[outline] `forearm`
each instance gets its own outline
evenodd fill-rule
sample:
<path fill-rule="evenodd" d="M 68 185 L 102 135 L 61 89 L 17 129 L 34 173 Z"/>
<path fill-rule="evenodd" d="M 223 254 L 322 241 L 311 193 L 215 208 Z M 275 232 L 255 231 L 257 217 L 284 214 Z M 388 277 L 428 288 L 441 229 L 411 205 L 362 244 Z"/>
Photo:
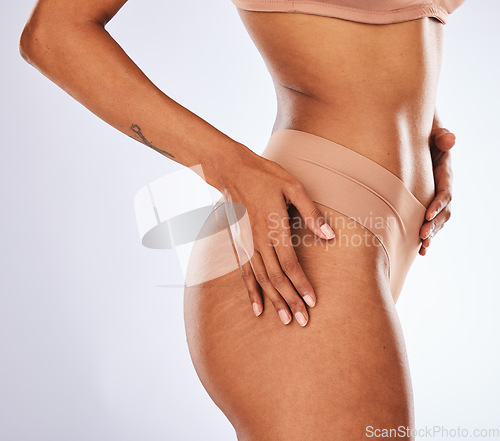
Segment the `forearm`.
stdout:
<path fill-rule="evenodd" d="M 28 62 L 95 114 L 117 129 L 185 166 L 202 165 L 207 182 L 219 188 L 217 174 L 227 161 L 221 161 L 222 157 L 229 158 L 248 153 L 246 147 L 233 140 L 202 119 L 167 96 L 152 83 L 109 34 L 101 24 L 83 20 L 77 23 L 52 25 L 44 27 L 40 25 L 39 30 L 23 33 L 22 53 Z"/>

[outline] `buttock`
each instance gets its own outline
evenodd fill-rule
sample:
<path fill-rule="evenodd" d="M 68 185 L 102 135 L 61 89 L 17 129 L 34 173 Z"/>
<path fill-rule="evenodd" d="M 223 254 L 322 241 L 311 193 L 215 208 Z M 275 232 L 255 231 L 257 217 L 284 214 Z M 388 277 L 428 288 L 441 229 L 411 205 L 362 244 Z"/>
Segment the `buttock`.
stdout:
<path fill-rule="evenodd" d="M 337 225 L 337 237 L 329 241 L 316 242 L 293 205 L 289 207 L 291 233 L 298 259 L 317 295 L 317 305 L 308 309 L 309 319 L 307 326 L 301 327 L 295 319 L 285 326 L 279 319 L 270 298 L 263 294 L 263 311 L 257 318 L 253 313 L 244 282 L 238 270 L 185 289 L 184 308 L 187 341 L 197 374 L 209 395 L 228 418 L 242 441 L 273 441 L 279 439 L 295 441 L 310 439 L 318 441 L 363 439 L 366 426 L 388 427 L 412 424 L 411 405 L 411 388 L 403 338 L 389 286 L 387 254 L 376 237 L 364 227 L 338 211 L 316 202 L 321 213 Z M 192 271 L 197 272 L 200 266 L 214 265 L 214 248 L 196 249 L 190 264 Z"/>

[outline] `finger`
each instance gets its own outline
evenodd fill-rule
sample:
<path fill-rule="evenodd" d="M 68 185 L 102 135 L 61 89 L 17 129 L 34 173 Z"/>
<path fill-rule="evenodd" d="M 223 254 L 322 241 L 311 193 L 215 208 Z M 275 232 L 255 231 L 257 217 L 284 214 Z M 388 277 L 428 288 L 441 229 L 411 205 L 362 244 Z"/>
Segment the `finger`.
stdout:
<path fill-rule="evenodd" d="M 430 245 L 431 241 L 431 237 L 429 237 L 421 242 L 421 246 L 419 250 L 419 254 L 423 256 L 426 254 L 427 250 Z"/>
<path fill-rule="evenodd" d="M 432 237 L 430 237 L 422 241 L 422 247 L 427 248 L 430 246 L 431 241 Z"/>
<path fill-rule="evenodd" d="M 274 248 L 267 247 L 261 253 L 269 279 L 272 285 L 285 301 L 300 325 L 303 326 L 307 325 L 308 315 L 304 302 L 282 269 Z M 278 310 L 279 315 L 283 313 Z"/>
<path fill-rule="evenodd" d="M 447 188 L 443 190 L 438 190 L 435 197 L 431 203 L 428 207 L 427 211 L 425 216 L 428 221 L 430 221 L 436 217 L 442 210 L 450 204 L 452 197 L 451 191 Z"/>
<path fill-rule="evenodd" d="M 421 241 L 422 240 L 424 240 L 431 236 L 432 233 L 435 227 L 435 225 L 434 221 L 425 222 L 421 229 L 420 234 Z"/>
<path fill-rule="evenodd" d="M 437 148 L 442 151 L 447 151 L 451 149 L 455 144 L 456 137 L 453 133 L 448 130 L 444 128 L 438 128 L 433 131 L 434 143 Z"/>
<path fill-rule="evenodd" d="M 283 272 L 291 282 L 299 294 L 308 306 L 313 307 L 316 302 L 316 296 L 311 284 L 307 278 L 298 260 L 291 238 L 288 218 L 283 218 L 284 227 L 281 234 L 281 240 L 274 241 L 274 248 L 281 268 Z"/>
<path fill-rule="evenodd" d="M 435 236 L 443 227 L 446 222 L 450 219 L 451 215 L 451 211 L 449 207 L 450 206 L 448 206 L 440 212 L 440 214 L 436 216 L 437 217 L 433 219 L 433 221 L 435 225 L 432 231 L 429 236 L 429 238 L 431 238 Z"/>
<path fill-rule="evenodd" d="M 422 244 L 420 248 L 419 253 L 420 255 L 425 256 L 427 252 L 428 247 L 424 247 L 423 244 Z"/>
<path fill-rule="evenodd" d="M 331 227 L 324 218 L 321 212 L 307 194 L 303 185 L 298 181 L 283 190 L 285 195 L 300 213 L 308 228 L 310 230 L 319 237 L 327 240 L 335 238 L 335 234 Z"/>
<path fill-rule="evenodd" d="M 420 234 L 420 239 L 423 240 L 427 239 L 431 234 L 433 230 L 435 227 L 435 225 L 433 221 L 427 221 L 429 222 L 424 222 L 423 226 L 421 227 Z"/>
<path fill-rule="evenodd" d="M 254 314 L 258 316 L 262 313 L 263 309 L 263 304 L 262 293 L 259 285 L 256 280 L 250 261 L 248 261 L 242 266 L 241 271 L 243 279 L 247 289 L 248 293 L 252 306 Z"/>
<path fill-rule="evenodd" d="M 269 279 L 262 255 L 256 250 L 251 260 L 252 266 L 257 283 L 262 287 L 262 289 L 271 301 L 281 320 L 284 325 L 288 324 L 293 319 L 289 311 L 287 303 L 275 288 Z"/>
<path fill-rule="evenodd" d="M 444 225 L 451 217 L 451 211 L 448 205 L 447 207 L 440 212 L 433 220 L 425 223 L 421 229 L 420 234 L 420 239 L 424 240 L 435 236 L 436 234 Z"/>

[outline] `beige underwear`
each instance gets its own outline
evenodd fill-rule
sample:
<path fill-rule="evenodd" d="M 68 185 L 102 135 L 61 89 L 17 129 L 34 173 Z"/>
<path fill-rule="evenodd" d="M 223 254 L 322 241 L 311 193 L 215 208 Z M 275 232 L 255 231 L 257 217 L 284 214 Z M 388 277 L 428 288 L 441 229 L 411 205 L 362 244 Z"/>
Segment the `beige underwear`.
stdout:
<path fill-rule="evenodd" d="M 424 221 L 426 207 L 422 205 L 398 177 L 381 165 L 357 152 L 322 137 L 297 130 L 283 129 L 273 133 L 262 156 L 279 164 L 283 167 L 303 184 L 309 196 L 313 201 L 331 208 L 354 220 L 366 228 L 377 237 L 387 254 L 389 261 L 391 291 L 394 299 L 398 298 L 410 267 L 416 256 L 421 244 L 419 233 Z"/>
<path fill-rule="evenodd" d="M 262 156 L 279 164 L 303 184 L 309 196 L 314 202 L 330 207 L 365 227 L 375 236 L 378 246 L 382 245 L 388 257 L 390 286 L 394 301 L 399 297 L 408 271 L 417 254 L 421 244 L 419 233 L 424 220 L 426 209 L 397 176 L 376 162 L 342 145 L 316 135 L 291 129 L 282 129 L 273 133 Z M 229 203 L 222 198 L 217 203 L 199 235 L 190 257 L 197 262 L 186 278 L 186 286 L 194 285 L 223 276 L 245 264 L 254 253 L 249 220 L 244 205 Z"/>

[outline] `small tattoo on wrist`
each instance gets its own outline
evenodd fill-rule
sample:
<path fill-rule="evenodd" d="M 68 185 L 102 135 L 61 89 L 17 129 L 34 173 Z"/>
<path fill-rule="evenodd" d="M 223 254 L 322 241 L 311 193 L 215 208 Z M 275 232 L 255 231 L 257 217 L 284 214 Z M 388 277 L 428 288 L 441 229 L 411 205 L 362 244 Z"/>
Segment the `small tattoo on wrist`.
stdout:
<path fill-rule="evenodd" d="M 136 124 L 132 124 L 130 128 L 130 129 L 135 135 L 135 137 L 131 137 L 148 146 L 149 147 L 162 154 L 174 158 L 174 155 L 164 150 L 159 149 L 155 146 L 149 141 L 146 138 L 143 134 L 141 128 Z"/>

